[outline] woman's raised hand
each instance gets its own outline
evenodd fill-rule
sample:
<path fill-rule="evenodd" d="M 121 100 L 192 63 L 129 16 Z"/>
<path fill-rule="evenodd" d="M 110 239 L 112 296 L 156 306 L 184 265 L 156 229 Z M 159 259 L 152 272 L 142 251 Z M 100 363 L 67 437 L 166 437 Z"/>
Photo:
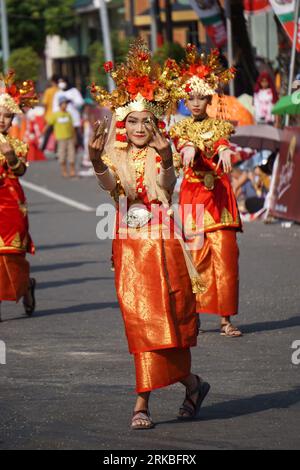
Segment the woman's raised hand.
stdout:
<path fill-rule="evenodd" d="M 164 163 L 168 166 L 172 166 L 172 151 L 171 146 L 168 140 L 159 130 L 154 120 L 150 119 L 146 124 L 145 122 L 145 127 L 150 134 L 151 135 L 151 139 L 148 145 L 156 150 L 161 157 Z"/>
<path fill-rule="evenodd" d="M 89 153 L 90 159 L 93 163 L 99 161 L 103 152 L 105 145 L 108 132 L 107 126 L 108 120 L 106 116 L 103 121 L 95 121 L 93 131 L 89 144 Z"/>

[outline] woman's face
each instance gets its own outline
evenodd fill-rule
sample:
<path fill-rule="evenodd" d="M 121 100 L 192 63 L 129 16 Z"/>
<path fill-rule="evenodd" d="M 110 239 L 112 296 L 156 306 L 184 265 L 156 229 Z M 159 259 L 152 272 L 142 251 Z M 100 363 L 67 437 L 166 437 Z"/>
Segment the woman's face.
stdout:
<path fill-rule="evenodd" d="M 6 108 L 2 106 L 0 106 L 0 133 L 6 134 L 10 127 L 11 126 L 14 115 L 13 113 L 12 113 Z"/>
<path fill-rule="evenodd" d="M 126 119 L 125 126 L 127 134 L 129 141 L 137 147 L 143 147 L 148 144 L 151 139 L 151 134 L 146 127 L 146 126 L 150 119 L 154 119 L 152 113 L 148 111 L 141 112 L 134 112 L 130 113 Z"/>
<path fill-rule="evenodd" d="M 202 96 L 198 94 L 192 92 L 189 96 L 188 100 L 186 101 L 186 105 L 194 117 L 198 118 L 205 117 L 206 113 L 206 109 L 209 103 L 210 105 L 211 101 L 211 97 L 209 96 Z"/>
<path fill-rule="evenodd" d="M 262 78 L 264 79 L 261 79 L 260 83 L 260 87 L 263 89 L 265 89 L 269 88 L 269 83 L 267 79 L 266 78 Z"/>

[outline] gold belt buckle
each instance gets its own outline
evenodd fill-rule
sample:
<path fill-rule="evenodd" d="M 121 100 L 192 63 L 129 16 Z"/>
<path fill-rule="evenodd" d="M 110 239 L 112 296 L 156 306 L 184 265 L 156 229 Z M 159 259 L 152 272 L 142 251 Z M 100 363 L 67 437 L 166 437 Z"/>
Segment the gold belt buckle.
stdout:
<path fill-rule="evenodd" d="M 204 176 L 204 179 L 203 179 L 205 187 L 209 190 L 213 190 L 215 185 L 215 179 L 214 175 L 210 173 L 206 173 Z"/>

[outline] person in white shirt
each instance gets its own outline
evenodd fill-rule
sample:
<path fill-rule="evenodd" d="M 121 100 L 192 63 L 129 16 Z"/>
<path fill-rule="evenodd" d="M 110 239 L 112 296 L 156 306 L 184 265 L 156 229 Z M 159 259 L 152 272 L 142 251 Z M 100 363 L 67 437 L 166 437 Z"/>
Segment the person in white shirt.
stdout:
<path fill-rule="evenodd" d="M 84 104 L 84 100 L 79 90 L 75 87 L 71 85 L 67 78 L 59 78 L 58 83 L 59 91 L 55 95 L 53 101 L 53 113 L 59 111 L 59 99 L 63 96 L 67 98 L 69 103 L 68 104 L 67 111 L 71 114 L 76 134 L 77 146 L 83 147 L 83 139 L 81 129 L 81 115 L 80 110 Z"/>

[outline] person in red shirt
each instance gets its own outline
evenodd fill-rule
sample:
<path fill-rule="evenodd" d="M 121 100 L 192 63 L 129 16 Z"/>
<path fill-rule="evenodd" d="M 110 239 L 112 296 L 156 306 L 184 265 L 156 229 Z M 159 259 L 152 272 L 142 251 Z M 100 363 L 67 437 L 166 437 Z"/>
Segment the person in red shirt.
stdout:
<path fill-rule="evenodd" d="M 206 110 L 212 97 L 221 84 L 227 83 L 234 75 L 234 69 L 224 69 L 220 63 L 218 51 L 214 50 L 206 57 L 198 52 L 195 46 L 187 45 L 187 62 L 181 68 L 183 89 L 186 96 L 186 104 L 192 115 L 171 128 L 170 133 L 176 147 L 183 159 L 184 173 L 179 202 L 182 210 L 184 229 L 190 243 L 190 248 L 194 263 L 206 288 L 206 293 L 197 296 L 197 313 L 218 314 L 221 318 L 221 334 L 230 337 L 239 337 L 243 334 L 231 323 L 230 317 L 238 313 L 238 263 L 239 251 L 236 239 L 236 232 L 241 230 L 241 222 L 235 198 L 228 175 L 231 170 L 231 151 L 229 147 L 229 137 L 234 131 L 233 126 L 228 122 L 208 117 Z M 198 217 L 198 208 L 204 209 L 203 217 Z"/>

